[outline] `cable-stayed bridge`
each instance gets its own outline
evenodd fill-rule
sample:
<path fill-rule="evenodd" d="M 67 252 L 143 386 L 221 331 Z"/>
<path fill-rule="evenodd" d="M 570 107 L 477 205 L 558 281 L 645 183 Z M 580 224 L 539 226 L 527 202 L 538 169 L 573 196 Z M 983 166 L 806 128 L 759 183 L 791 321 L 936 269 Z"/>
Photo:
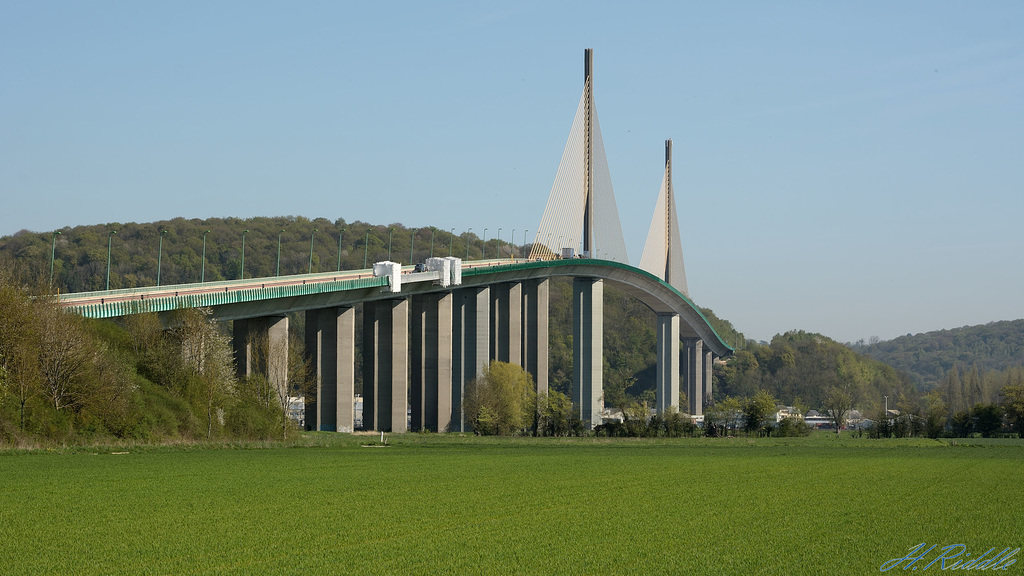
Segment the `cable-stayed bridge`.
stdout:
<path fill-rule="evenodd" d="M 603 422 L 603 286 L 607 281 L 643 301 L 657 315 L 657 409 L 662 412 L 673 406 L 697 416 L 710 396 L 712 358 L 732 353 L 688 296 L 671 174 L 671 141 L 666 142 L 665 172 L 639 269 L 629 265 L 593 98 L 593 51 L 586 49 L 584 88 L 563 156 L 528 259 L 466 261 L 456 258 L 430 258 L 421 268 L 380 261 L 372 269 L 61 295 L 60 304 L 87 317 L 104 318 L 151 312 L 166 314 L 182 308 L 209 307 L 217 320 L 232 321 L 236 366 L 240 376 L 263 372 L 274 385 L 287 386 L 288 313 L 304 312 L 306 348 L 316 375 L 315 399 L 307 404 L 306 426 L 317 430 L 350 431 L 354 430 L 355 307 L 362 309 L 363 428 L 405 432 L 410 410 L 412 429 L 463 431 L 468 427 L 461 409 L 464 389 L 492 360 L 519 364 L 532 374 L 539 393 L 548 391 L 548 282 L 553 277 L 573 278 L 573 404 L 587 427 Z M 266 355 L 253 353 L 256 339 L 269 343 Z M 688 406 L 679 406 L 682 375 Z"/>

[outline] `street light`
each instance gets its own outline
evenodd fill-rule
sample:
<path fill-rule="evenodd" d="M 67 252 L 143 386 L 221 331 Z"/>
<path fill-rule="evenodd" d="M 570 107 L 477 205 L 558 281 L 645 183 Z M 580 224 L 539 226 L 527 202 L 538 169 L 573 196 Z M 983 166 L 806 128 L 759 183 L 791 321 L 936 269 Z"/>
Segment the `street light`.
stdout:
<path fill-rule="evenodd" d="M 367 263 L 367 256 L 369 233 L 369 229 L 368 227 L 366 234 L 366 238 L 364 242 L 364 262 L 363 269 L 366 269 Z"/>
<path fill-rule="evenodd" d="M 158 266 L 157 284 L 158 288 L 161 284 L 162 255 L 162 241 L 164 236 L 167 232 L 167 230 L 162 230 L 160 234 L 159 246 L 158 251 Z"/>
<path fill-rule="evenodd" d="M 277 247 L 277 259 L 276 272 L 276 276 L 280 276 L 280 270 L 281 248 L 281 244 L 282 234 L 286 230 L 282 229 L 279 231 L 279 235 Z"/>
<path fill-rule="evenodd" d="M 392 253 L 392 241 L 394 228 L 392 227 L 393 228 L 389 228 L 389 244 L 388 257 L 388 261 L 391 261 Z"/>
<path fill-rule="evenodd" d="M 249 230 L 247 229 L 243 231 L 242 237 L 241 256 L 241 268 L 240 279 L 244 280 L 244 268 L 245 246 L 245 241 L 246 235 Z"/>
<path fill-rule="evenodd" d="M 431 243 L 430 254 L 430 258 L 433 258 L 433 253 L 434 239 L 435 229 L 432 225 L 431 228 Z"/>
<path fill-rule="evenodd" d="M 342 228 L 339 235 L 338 250 L 338 257 L 337 270 L 340 271 L 341 269 L 341 264 L 342 242 L 343 236 L 346 228 Z"/>
<path fill-rule="evenodd" d="M 522 253 L 525 258 L 526 253 L 525 250 L 525 246 L 527 242 L 528 234 L 529 230 L 527 228 L 524 232 L 524 240 L 522 246 Z"/>
<path fill-rule="evenodd" d="M 202 254 L 201 277 L 201 283 L 205 283 L 205 263 L 206 241 L 206 237 L 210 230 L 205 230 L 203 233 L 203 247 Z"/>
<path fill-rule="evenodd" d="M 311 236 L 309 261 L 308 274 L 311 274 L 312 268 L 313 246 L 315 235 L 318 229 L 313 229 Z"/>
<path fill-rule="evenodd" d="M 501 258 L 501 241 L 500 237 L 502 229 L 500 226 L 497 233 L 497 238 L 498 244 L 496 257 L 500 260 Z"/>
<path fill-rule="evenodd" d="M 450 240 L 449 253 L 449 257 L 453 256 L 452 255 L 452 250 L 454 238 L 454 231 L 455 227 L 450 230 Z"/>
<path fill-rule="evenodd" d="M 515 229 L 512 229 L 512 232 L 510 238 L 510 259 L 514 260 L 515 256 L 514 248 L 515 248 L 514 242 L 515 238 Z"/>
<path fill-rule="evenodd" d="M 410 265 L 414 264 L 413 263 L 413 257 L 414 247 L 415 241 L 416 229 L 414 229 L 413 228 L 411 237 L 410 258 Z"/>
<path fill-rule="evenodd" d="M 483 235 L 483 247 L 481 260 L 485 260 L 486 258 L 486 234 L 488 230 L 489 229 L 485 227 Z"/>
<path fill-rule="evenodd" d="M 53 276 L 54 272 L 55 246 L 56 236 L 62 233 L 59 231 L 54 231 L 52 239 L 51 255 L 50 276 L 50 286 L 52 287 Z"/>
<path fill-rule="evenodd" d="M 116 230 L 112 230 L 108 235 L 108 255 L 107 262 L 106 285 L 106 290 L 110 291 L 109 290 L 110 268 L 111 254 L 112 236 L 118 232 Z"/>
<path fill-rule="evenodd" d="M 466 258 L 467 262 L 469 259 L 469 252 L 470 244 L 469 240 L 468 235 L 471 234 L 472 228 L 470 227 L 467 232 L 466 251 Z"/>

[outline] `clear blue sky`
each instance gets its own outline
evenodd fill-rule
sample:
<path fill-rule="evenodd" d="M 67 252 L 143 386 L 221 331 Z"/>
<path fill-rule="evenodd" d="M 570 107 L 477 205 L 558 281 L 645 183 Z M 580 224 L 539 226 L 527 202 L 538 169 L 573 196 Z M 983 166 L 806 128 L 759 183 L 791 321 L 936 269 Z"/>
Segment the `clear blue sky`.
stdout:
<path fill-rule="evenodd" d="M 674 139 L 674 173 L 691 296 L 758 340 L 795 327 L 850 341 L 1024 317 L 1024 2 L 475 2 L 0 2 L 0 234 L 84 224 L 202 217 L 299 215 L 481 231 L 537 229 L 582 88 L 582 49 L 594 47 L 596 100 L 628 248 L 638 262 L 660 183 L 665 138 Z"/>

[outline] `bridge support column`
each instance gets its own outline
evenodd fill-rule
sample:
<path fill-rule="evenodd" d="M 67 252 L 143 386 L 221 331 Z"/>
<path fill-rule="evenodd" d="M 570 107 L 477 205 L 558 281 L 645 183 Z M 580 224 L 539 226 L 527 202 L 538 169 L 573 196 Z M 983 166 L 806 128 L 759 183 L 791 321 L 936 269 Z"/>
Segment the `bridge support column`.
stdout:
<path fill-rule="evenodd" d="M 714 353 L 709 349 L 705 349 L 704 354 L 704 377 L 703 382 L 704 386 L 703 397 L 703 403 L 705 407 L 713 403 L 712 386 L 714 358 Z"/>
<path fill-rule="evenodd" d="M 449 427 L 451 431 L 466 431 L 467 427 L 464 416 L 462 404 L 466 385 L 478 376 L 488 364 L 490 337 L 490 301 L 489 288 L 484 286 L 461 289 L 454 292 L 452 320 L 452 376 L 451 419 Z"/>
<path fill-rule="evenodd" d="M 453 327 L 452 312 L 453 295 L 449 292 L 428 294 L 413 297 L 412 302 L 411 330 L 412 336 L 411 365 L 411 389 L 412 419 L 411 426 L 413 430 L 427 429 L 436 432 L 444 432 L 448 429 L 452 414 L 452 331 Z"/>
<path fill-rule="evenodd" d="M 491 310 L 490 359 L 522 366 L 522 287 L 520 283 L 504 283 L 490 286 Z"/>
<path fill-rule="evenodd" d="M 306 428 L 310 430 L 352 432 L 354 428 L 354 307 L 341 307 L 306 311 L 305 316 L 305 340 L 307 357 L 310 361 L 315 379 L 315 389 L 307 396 L 306 409 Z"/>
<path fill-rule="evenodd" d="M 408 385 L 408 326 L 409 306 L 408 299 L 372 301 L 364 304 L 363 349 L 363 422 L 366 429 L 399 433 L 407 431 Z"/>
<path fill-rule="evenodd" d="M 522 320 L 522 346 L 523 366 L 533 377 L 536 384 L 538 394 L 548 393 L 548 372 L 549 322 L 549 287 L 548 280 L 543 280 L 530 280 L 523 283 Z"/>
<path fill-rule="evenodd" d="M 684 369 L 689 409 L 691 415 L 698 416 L 703 414 L 703 395 L 704 387 L 702 383 L 704 371 L 702 366 L 704 357 L 702 340 L 698 338 L 686 338 L 684 342 Z"/>
<path fill-rule="evenodd" d="M 573 278 L 573 380 L 572 401 L 585 427 L 589 429 L 602 423 L 603 395 L 603 280 L 590 278 Z"/>
<path fill-rule="evenodd" d="M 288 317 L 284 315 L 234 320 L 233 325 L 233 344 L 237 375 L 242 378 L 259 374 L 265 376 L 272 387 L 277 391 L 279 399 L 288 397 L 287 383 L 288 369 Z"/>
<path fill-rule="evenodd" d="M 678 314 L 671 314 L 665 313 L 657 315 L 657 326 L 656 330 L 657 344 L 656 401 L 658 413 L 663 414 L 671 407 L 679 408 L 679 385 L 680 363 L 679 342 L 680 318 Z"/>

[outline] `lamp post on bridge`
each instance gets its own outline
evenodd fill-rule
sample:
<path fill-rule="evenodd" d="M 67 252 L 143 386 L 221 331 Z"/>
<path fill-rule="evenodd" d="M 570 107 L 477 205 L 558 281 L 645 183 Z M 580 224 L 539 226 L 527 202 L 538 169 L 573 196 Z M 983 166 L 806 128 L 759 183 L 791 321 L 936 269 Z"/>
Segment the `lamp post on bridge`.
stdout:
<path fill-rule="evenodd" d="M 108 235 L 108 255 L 107 262 L 106 285 L 106 290 L 109 291 L 110 269 L 111 256 L 112 236 L 117 234 L 117 230 L 112 230 Z"/>
<path fill-rule="evenodd" d="M 241 264 L 240 279 L 244 280 L 244 268 L 245 246 L 245 241 L 246 235 L 249 230 L 247 229 L 243 231 L 242 237 L 241 254 Z"/>
<path fill-rule="evenodd" d="M 501 239 L 500 237 L 502 229 L 500 226 L 497 233 L 497 240 L 498 244 L 496 256 L 499 261 L 501 258 Z"/>
<path fill-rule="evenodd" d="M 346 228 L 341 228 L 339 236 L 338 247 L 338 252 L 337 271 L 341 271 L 341 264 L 342 242 L 343 236 Z"/>
<path fill-rule="evenodd" d="M 392 243 L 394 227 L 391 228 L 389 228 L 389 238 L 388 261 L 391 261 L 392 253 Z"/>
<path fill-rule="evenodd" d="M 52 238 L 51 256 L 50 273 L 50 279 L 49 284 L 52 288 L 52 284 L 54 272 L 55 248 L 56 236 L 62 233 L 59 231 L 54 231 Z"/>
<path fill-rule="evenodd" d="M 524 258 L 526 256 L 525 247 L 525 246 L 527 242 L 528 234 L 529 230 L 527 228 L 524 232 L 524 240 L 522 246 L 522 253 Z"/>
<path fill-rule="evenodd" d="M 286 230 L 282 229 L 279 231 L 279 235 L 277 247 L 277 257 L 276 272 L 276 276 L 280 277 L 280 270 L 281 248 L 282 233 Z"/>
<path fill-rule="evenodd" d="M 158 268 L 157 281 L 156 285 L 159 287 L 161 284 L 162 255 L 162 245 L 163 237 L 167 234 L 167 230 L 162 230 L 160 233 L 158 253 Z"/>
<path fill-rule="evenodd" d="M 205 283 L 205 262 L 206 242 L 206 238 L 210 230 L 205 230 L 203 233 L 203 246 L 202 253 L 201 276 L 201 283 Z"/>
<path fill-rule="evenodd" d="M 515 248 L 514 242 L 515 238 L 515 233 L 516 229 L 513 228 L 510 238 L 510 259 L 514 260 L 515 254 L 514 248 Z"/>
<path fill-rule="evenodd" d="M 488 230 L 489 229 L 485 227 L 483 235 L 483 245 L 481 261 L 486 259 L 486 234 Z"/>
<path fill-rule="evenodd" d="M 369 233 L 369 228 L 367 228 L 366 237 L 366 238 L 364 242 L 364 262 L 363 269 L 366 269 L 367 263 L 367 259 L 368 243 L 369 237 L 370 231 Z"/>
<path fill-rule="evenodd" d="M 315 235 L 318 229 L 314 228 L 311 235 L 310 248 L 309 264 L 307 273 L 311 275 L 312 269 L 312 264 L 313 250 Z"/>
<path fill-rule="evenodd" d="M 452 250 L 454 239 L 454 229 L 456 228 L 451 228 L 450 233 L 449 257 L 453 256 L 452 255 Z"/>
<path fill-rule="evenodd" d="M 410 265 L 414 264 L 413 263 L 413 257 L 415 238 L 416 233 L 416 229 L 414 229 L 413 228 L 411 237 L 410 258 Z"/>
<path fill-rule="evenodd" d="M 433 253 L 434 239 L 435 229 L 432 225 L 431 228 L 431 235 L 430 254 L 430 258 L 433 258 Z"/>
<path fill-rule="evenodd" d="M 465 258 L 468 262 L 469 258 L 469 253 L 470 245 L 469 238 L 467 237 L 466 246 L 466 258 Z M 467 236 L 471 233 L 472 229 L 472 227 L 470 227 L 467 232 Z"/>

